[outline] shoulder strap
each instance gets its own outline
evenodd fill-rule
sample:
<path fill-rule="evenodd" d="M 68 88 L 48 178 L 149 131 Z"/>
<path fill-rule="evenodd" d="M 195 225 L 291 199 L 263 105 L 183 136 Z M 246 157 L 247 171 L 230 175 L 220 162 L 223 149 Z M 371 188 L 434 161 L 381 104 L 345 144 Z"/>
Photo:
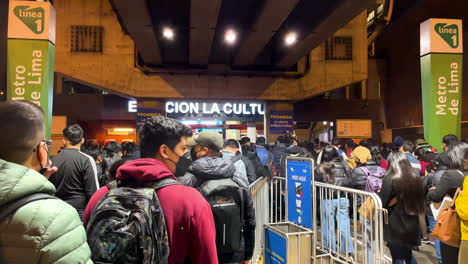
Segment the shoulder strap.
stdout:
<path fill-rule="evenodd" d="M 243 191 L 244 191 L 242 187 L 239 187 L 241 202 L 241 215 L 242 231 L 244 228 L 244 223 L 245 225 L 244 216 L 244 198 Z"/>
<path fill-rule="evenodd" d="M 106 185 L 110 190 L 113 189 L 119 188 L 118 187 L 118 185 L 116 180 L 110 182 Z"/>
<path fill-rule="evenodd" d="M 180 182 L 169 177 L 166 177 L 156 182 L 155 186 L 154 184 L 154 189 L 157 190 L 158 190 L 165 187 L 173 185 L 183 185 Z"/>
<path fill-rule="evenodd" d="M 358 168 L 362 168 L 361 169 L 367 176 L 371 176 L 372 174 L 368 168 L 364 166 L 362 166 Z"/>
<path fill-rule="evenodd" d="M 34 201 L 42 200 L 47 199 L 59 199 L 56 197 L 48 194 L 42 193 L 34 193 L 36 194 L 29 195 L 20 199 L 11 202 L 7 204 L 1 209 L 0 214 L 0 221 L 2 221 L 7 217 L 23 206 Z"/>

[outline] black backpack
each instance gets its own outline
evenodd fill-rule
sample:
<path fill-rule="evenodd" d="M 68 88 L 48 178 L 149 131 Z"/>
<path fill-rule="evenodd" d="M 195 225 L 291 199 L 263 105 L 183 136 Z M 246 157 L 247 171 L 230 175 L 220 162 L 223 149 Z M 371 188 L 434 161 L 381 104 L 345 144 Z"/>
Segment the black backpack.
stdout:
<path fill-rule="evenodd" d="M 169 249 L 168 238 L 164 216 L 158 197 L 155 190 L 172 185 L 180 184 L 179 182 L 170 178 L 166 178 L 153 182 L 145 183 L 145 186 L 133 186 L 128 183 L 121 183 L 118 187 L 115 181 L 108 184 L 110 190 L 97 204 L 91 216 L 87 227 L 88 243 L 91 249 L 92 255 L 92 260 L 96 263 L 135 263 L 164 264 L 168 263 Z"/>
<path fill-rule="evenodd" d="M 204 182 L 198 189 L 208 202 L 210 204 L 214 218 L 216 229 L 216 242 L 218 255 L 220 253 L 231 253 L 240 249 L 241 245 L 244 222 L 244 202 L 243 191 L 239 184 L 232 179 L 226 178 L 228 179 L 211 180 Z"/>

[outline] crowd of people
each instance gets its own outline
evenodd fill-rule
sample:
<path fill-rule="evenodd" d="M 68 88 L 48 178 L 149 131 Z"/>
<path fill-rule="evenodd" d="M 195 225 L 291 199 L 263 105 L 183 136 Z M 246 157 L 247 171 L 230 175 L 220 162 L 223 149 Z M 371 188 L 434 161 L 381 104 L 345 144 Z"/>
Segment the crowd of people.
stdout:
<path fill-rule="evenodd" d="M 256 218 L 249 186 L 259 178 L 286 177 L 286 160 L 288 156 L 310 158 L 316 163 L 315 180 L 329 184 L 377 193 L 389 215 L 384 228 L 384 239 L 391 253 L 394 263 L 416 263 L 412 250 L 424 243 L 433 243 L 440 264 L 468 263 L 468 193 L 461 191 L 468 169 L 468 144 L 451 135 L 443 137 L 444 151 L 439 153 L 423 139 L 412 141 L 397 137 L 392 143 L 380 145 L 371 140 L 361 140 L 357 145 L 353 140 L 335 138 L 330 142 L 301 142 L 292 135 L 280 136 L 275 144 L 268 144 L 264 137 L 223 140 L 222 134 L 207 129 L 194 136 L 191 129 L 175 120 L 160 116 L 149 119 L 139 132 L 139 144 L 110 142 L 103 146 L 85 141 L 83 129 L 76 124 L 63 129 L 64 147 L 50 159 L 50 141 L 45 140 L 43 112 L 36 105 L 26 102 L 0 102 L 0 121 L 3 125 L 0 143 L 0 263 L 9 263 L 182 263 L 249 263 L 254 251 Z M 341 251 L 352 253 L 355 249 L 351 239 L 350 202 L 346 196 L 335 196 L 321 202 L 322 217 L 320 224 L 326 241 L 336 251 L 335 232 L 348 237 L 349 245 L 341 244 Z M 429 234 L 434 230 L 436 220 L 429 205 L 457 195 L 456 206 L 461 222 L 461 244 L 458 248 L 430 238 Z M 335 219 L 340 217 L 340 230 L 335 230 Z M 367 218 L 361 215 L 362 223 L 365 229 Z M 359 201 L 360 206 L 365 206 L 365 201 Z"/>

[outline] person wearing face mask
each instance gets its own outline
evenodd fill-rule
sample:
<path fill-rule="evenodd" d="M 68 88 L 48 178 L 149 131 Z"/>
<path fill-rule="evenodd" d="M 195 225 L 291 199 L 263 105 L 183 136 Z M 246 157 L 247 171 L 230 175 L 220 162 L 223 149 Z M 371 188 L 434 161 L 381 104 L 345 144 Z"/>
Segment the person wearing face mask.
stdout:
<path fill-rule="evenodd" d="M 63 130 L 65 148 L 58 154 L 52 158 L 52 161 L 58 169 L 57 173 L 51 176 L 49 180 L 53 183 L 57 190 L 56 196 L 68 203 L 76 209 L 82 219 L 85 207 L 91 197 L 99 188 L 99 182 L 96 163 L 92 157 L 80 151 L 81 147 L 85 140 L 83 136 L 83 129 L 77 124 L 73 124 Z"/>
<path fill-rule="evenodd" d="M 32 103 L 21 101 L 0 102 L 0 122 L 2 126 L 2 135 L 0 139 L 0 199 L 0 249 L 3 263 L 92 263 L 90 259 L 91 252 L 86 240 L 86 234 L 76 210 L 67 203 L 54 197 L 56 190 L 47 178 L 58 169 L 52 166 L 48 154 L 50 141 L 45 141 L 44 120 L 42 110 Z"/>
<path fill-rule="evenodd" d="M 179 183 L 156 189 L 156 193 L 163 212 L 168 237 L 169 255 L 167 260 L 169 264 L 189 263 L 200 264 L 218 264 L 216 245 L 216 234 L 213 217 L 210 206 L 197 190 Z M 140 143 L 141 159 L 130 161 L 119 167 L 116 174 L 117 186 L 126 186 L 130 185 L 138 188 L 169 179 L 176 180 L 175 174 L 184 175 L 190 161 L 188 149 L 188 139 L 192 134 L 191 129 L 175 120 L 161 116 L 156 116 L 147 120 L 140 131 Z M 92 197 L 85 211 L 91 215 L 101 199 L 109 192 L 109 187 L 103 187 Z M 93 220 L 87 221 L 87 213 L 85 217 L 87 230 L 91 230 Z"/>
<path fill-rule="evenodd" d="M 220 152 L 223 146 L 223 140 L 222 135 L 214 131 L 205 130 L 190 140 L 192 163 L 184 177 L 178 178 L 182 183 L 197 188 L 210 203 L 215 219 L 218 255 L 219 263 L 224 264 L 241 263 L 246 264 L 250 263 L 253 253 L 255 242 L 255 230 L 256 224 L 255 211 L 250 191 L 245 185 L 248 185 L 247 176 L 237 173 L 241 167 L 237 167 L 233 164 L 239 161 L 239 156 L 235 156 L 233 152 L 237 152 L 237 143 L 230 149 L 228 141 L 224 148 L 231 151 L 232 155 L 227 151 L 223 151 L 224 157 Z M 217 208 L 223 208 L 221 211 Z M 242 162 L 238 165 L 243 165 Z"/>

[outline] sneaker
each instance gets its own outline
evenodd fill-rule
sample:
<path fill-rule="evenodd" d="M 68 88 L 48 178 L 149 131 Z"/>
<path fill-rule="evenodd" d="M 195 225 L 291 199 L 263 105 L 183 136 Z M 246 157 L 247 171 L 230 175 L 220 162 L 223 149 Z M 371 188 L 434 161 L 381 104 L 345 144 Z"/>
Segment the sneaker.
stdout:
<path fill-rule="evenodd" d="M 435 245 L 435 242 L 431 241 L 429 238 L 425 238 L 420 241 L 424 244 L 428 244 Z"/>

